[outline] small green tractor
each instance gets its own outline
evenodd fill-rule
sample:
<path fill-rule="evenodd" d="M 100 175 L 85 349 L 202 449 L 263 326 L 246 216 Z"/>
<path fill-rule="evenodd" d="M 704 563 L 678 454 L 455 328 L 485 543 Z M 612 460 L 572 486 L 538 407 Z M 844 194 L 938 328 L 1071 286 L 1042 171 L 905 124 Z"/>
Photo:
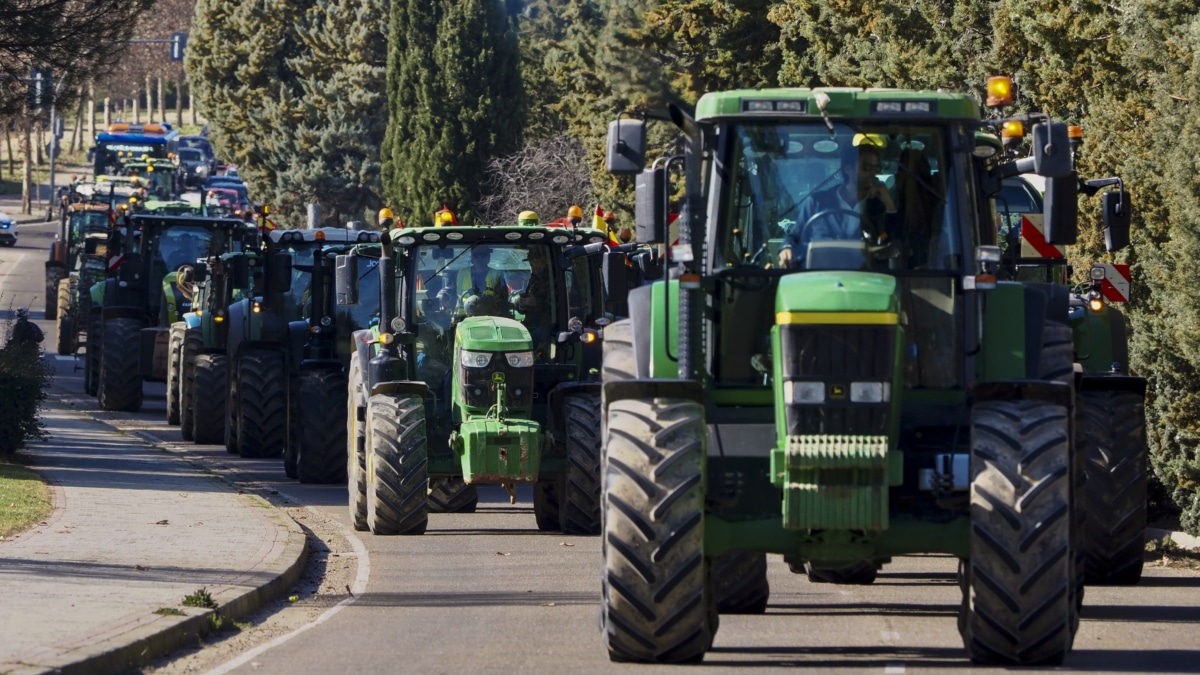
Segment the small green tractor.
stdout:
<path fill-rule="evenodd" d="M 336 284 L 338 305 L 359 305 L 357 281 L 363 265 L 379 265 L 380 299 L 373 307 L 378 324 L 354 333 L 348 385 L 347 440 L 349 511 L 356 528 L 379 534 L 423 534 L 431 512 L 474 512 L 478 499 L 476 485 L 502 484 L 514 500 L 517 483 L 533 483 L 535 519 L 540 530 L 594 535 L 599 529 L 599 383 L 595 375 L 600 359 L 599 329 L 611 320 L 604 310 L 600 258 L 605 247 L 603 231 L 530 226 L 469 227 L 452 225 L 389 229 L 383 236 L 382 256 L 376 260 L 354 254 L 337 257 Z M 392 223 L 386 212 L 380 222 Z"/>
<path fill-rule="evenodd" d="M 1035 113 L 1019 119 L 1032 127 L 1033 156 L 1011 161 L 1001 153 L 1000 120 L 985 120 L 974 97 L 946 92 L 822 88 L 735 91 L 703 95 L 693 116 L 672 105 L 665 116 L 681 132 L 683 152 L 646 167 L 646 116 L 623 117 L 609 125 L 608 171 L 636 177 L 638 242 L 667 243 L 668 278 L 629 293 L 630 319 L 603 329 L 603 524 L 602 631 L 611 659 L 620 661 L 678 662 L 699 661 L 711 647 L 721 612 L 764 612 L 769 598 L 765 554 L 775 553 L 814 582 L 870 583 L 893 556 L 933 553 L 957 557 L 962 600 L 958 625 L 968 656 L 977 663 L 1059 664 L 1072 648 L 1082 596 L 1081 523 L 1084 472 L 1066 288 L 1057 284 L 996 279 L 1002 262 L 993 199 L 1004 179 L 1026 172 L 1059 179 L 1072 175 L 1066 126 Z M 682 175 L 678 242 L 666 237 L 673 175 Z M 1063 210 L 1046 219 L 1046 240 L 1057 244 L 1075 235 Z M 1104 214 L 1113 233 L 1128 229 L 1129 208 Z"/>
<path fill-rule="evenodd" d="M 101 407 L 106 410 L 138 411 L 143 402 L 142 381 L 166 381 L 168 360 L 168 337 L 170 326 L 191 307 L 192 299 L 192 271 L 196 262 L 226 251 L 233 235 L 242 225 L 241 221 L 157 215 L 128 215 L 115 234 L 120 253 L 110 260 L 110 276 L 90 287 L 88 358 L 85 364 L 85 382 L 94 383 Z"/>

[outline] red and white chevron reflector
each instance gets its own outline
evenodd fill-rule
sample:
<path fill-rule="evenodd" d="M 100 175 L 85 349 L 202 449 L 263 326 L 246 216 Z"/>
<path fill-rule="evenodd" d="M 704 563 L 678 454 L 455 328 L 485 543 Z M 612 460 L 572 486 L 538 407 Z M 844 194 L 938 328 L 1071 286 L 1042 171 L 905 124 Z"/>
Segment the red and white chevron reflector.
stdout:
<path fill-rule="evenodd" d="M 1105 269 L 1105 276 L 1101 283 L 1101 294 L 1107 302 L 1128 302 L 1130 296 L 1131 274 L 1129 264 L 1097 264 Z"/>
<path fill-rule="evenodd" d="M 1047 242 L 1044 233 L 1044 218 L 1042 214 L 1030 213 L 1022 214 L 1021 231 L 1021 258 L 1048 258 L 1059 259 L 1066 258 L 1063 249 Z"/>

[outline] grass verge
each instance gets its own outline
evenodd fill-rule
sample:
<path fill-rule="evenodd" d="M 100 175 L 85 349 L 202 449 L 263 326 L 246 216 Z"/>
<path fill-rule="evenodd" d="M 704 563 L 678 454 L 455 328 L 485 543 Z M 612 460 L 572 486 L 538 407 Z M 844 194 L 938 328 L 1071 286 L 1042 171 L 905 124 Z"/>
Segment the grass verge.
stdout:
<path fill-rule="evenodd" d="M 40 476 L 24 466 L 0 458 L 0 538 L 7 538 L 23 532 L 45 519 L 51 509 L 50 494 Z"/>

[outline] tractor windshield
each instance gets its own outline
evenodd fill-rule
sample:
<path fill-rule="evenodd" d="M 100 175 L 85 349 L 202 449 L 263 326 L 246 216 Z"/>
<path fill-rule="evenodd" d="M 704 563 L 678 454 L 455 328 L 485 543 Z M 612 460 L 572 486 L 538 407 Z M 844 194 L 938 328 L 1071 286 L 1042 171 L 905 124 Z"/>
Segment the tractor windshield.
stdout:
<path fill-rule="evenodd" d="M 423 246 L 416 249 L 418 279 L 415 304 L 419 324 L 433 324 L 446 331 L 452 321 L 471 316 L 504 316 L 523 321 L 536 343 L 548 340 L 555 326 L 558 288 L 552 273 L 551 249 L 545 245 L 524 245 L 489 243 L 477 243 L 442 247 Z"/>
<path fill-rule="evenodd" d="M 821 121 L 799 124 L 733 125 L 728 163 L 730 180 L 722 211 L 725 215 L 720 244 L 721 266 L 789 267 L 794 269 L 955 270 L 961 268 L 959 233 L 955 226 L 954 191 L 947 189 L 946 128 L 935 126 L 834 124 L 832 133 Z"/>
<path fill-rule="evenodd" d="M 198 259 L 205 258 L 216 252 L 211 250 L 215 234 L 211 229 L 201 226 L 177 225 L 160 231 L 157 235 L 157 242 L 145 242 L 149 250 L 154 252 L 149 259 L 153 279 L 159 279 L 167 273 L 176 270 L 185 265 L 194 265 Z"/>

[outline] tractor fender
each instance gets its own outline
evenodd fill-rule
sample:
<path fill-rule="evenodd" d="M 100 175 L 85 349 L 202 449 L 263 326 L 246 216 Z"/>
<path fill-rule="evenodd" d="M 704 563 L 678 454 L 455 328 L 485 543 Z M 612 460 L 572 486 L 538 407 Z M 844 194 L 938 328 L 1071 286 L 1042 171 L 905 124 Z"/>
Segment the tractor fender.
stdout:
<path fill-rule="evenodd" d="M 412 395 L 424 399 L 429 388 L 425 382 L 417 381 L 389 381 L 379 383 L 370 388 L 370 396 L 383 394 L 392 395 Z"/>
<path fill-rule="evenodd" d="M 106 322 L 110 320 L 128 318 L 133 318 L 143 322 L 145 318 L 145 311 L 142 307 L 119 306 L 117 307 L 106 307 L 102 308 L 102 320 Z"/>
<path fill-rule="evenodd" d="M 563 408 L 567 396 L 574 395 L 590 395 L 601 396 L 601 382 L 569 382 L 559 384 L 549 391 L 547 395 L 547 429 L 557 438 L 561 437 L 560 432 L 564 431 L 566 426 L 566 419 Z"/>
<path fill-rule="evenodd" d="M 354 350 L 350 358 L 357 360 L 360 367 L 360 372 L 365 381 L 368 376 L 369 362 L 372 355 L 372 338 L 370 329 L 362 329 L 352 333 L 351 338 Z M 360 409 L 365 409 L 367 397 L 366 386 L 356 389 L 357 404 Z"/>
<path fill-rule="evenodd" d="M 650 373 L 650 328 L 652 324 L 651 297 L 652 285 L 646 285 L 631 290 L 628 295 L 629 317 L 632 327 L 634 350 L 634 358 L 637 378 L 648 378 Z"/>
<path fill-rule="evenodd" d="M 45 270 L 47 279 L 48 279 L 53 275 L 57 278 L 64 278 L 67 274 L 67 270 L 65 262 L 56 259 L 52 259 L 44 263 Z"/>
<path fill-rule="evenodd" d="M 1137 394 L 1144 397 L 1146 389 L 1146 378 L 1115 374 L 1084 374 L 1079 379 L 1079 390 L 1084 391 L 1119 391 Z"/>
<path fill-rule="evenodd" d="M 603 384 L 603 395 L 606 406 L 618 400 L 665 398 L 686 399 L 707 406 L 708 396 L 701 382 L 693 380 L 646 378 L 607 382 Z"/>
<path fill-rule="evenodd" d="M 227 333 L 226 350 L 228 354 L 236 356 L 241 348 L 241 344 L 246 338 L 248 299 L 243 299 L 229 305 L 226 311 L 226 322 L 228 326 Z"/>
<path fill-rule="evenodd" d="M 1069 410 L 1074 406 L 1074 392 L 1070 383 L 1054 381 L 1036 380 L 1007 380 L 990 382 L 977 382 L 969 387 L 968 396 L 971 405 L 994 400 L 1035 400 L 1056 405 L 1060 405 Z"/>
<path fill-rule="evenodd" d="M 303 320 L 289 322 L 287 326 L 287 337 L 286 341 L 289 357 L 289 366 L 292 373 L 299 372 L 301 364 L 304 360 L 304 347 L 309 335 L 309 326 L 307 321 Z"/>

